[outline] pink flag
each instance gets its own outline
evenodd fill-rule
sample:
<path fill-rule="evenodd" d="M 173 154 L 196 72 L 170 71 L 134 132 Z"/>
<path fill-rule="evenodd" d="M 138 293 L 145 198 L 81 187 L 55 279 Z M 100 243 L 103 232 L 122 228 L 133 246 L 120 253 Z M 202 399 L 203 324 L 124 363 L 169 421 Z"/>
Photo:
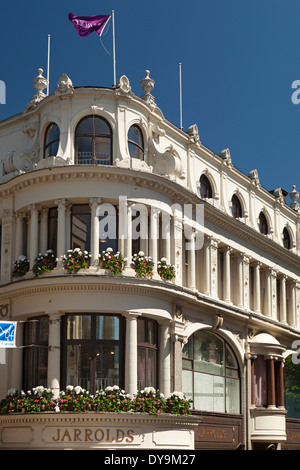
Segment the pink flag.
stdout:
<path fill-rule="evenodd" d="M 80 37 L 84 37 L 95 31 L 100 37 L 104 29 L 110 18 L 110 15 L 85 16 L 74 16 L 72 12 L 69 15 L 69 19 L 74 25 L 76 30 Z"/>

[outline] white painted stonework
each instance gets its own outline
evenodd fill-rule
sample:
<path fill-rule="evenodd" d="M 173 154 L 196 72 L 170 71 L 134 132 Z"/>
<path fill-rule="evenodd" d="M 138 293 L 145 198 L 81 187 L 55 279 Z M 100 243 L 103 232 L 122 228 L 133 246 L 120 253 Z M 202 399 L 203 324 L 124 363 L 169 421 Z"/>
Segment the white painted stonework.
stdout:
<path fill-rule="evenodd" d="M 167 396 L 174 390 L 182 391 L 187 362 L 183 362 L 182 351 L 197 332 L 213 333 L 228 345 L 236 360 L 239 382 L 239 417 L 242 421 L 240 442 L 251 448 L 253 440 L 282 442 L 286 437 L 286 424 L 281 401 L 272 404 L 280 411 L 276 414 L 251 412 L 253 365 L 259 355 L 270 361 L 272 382 L 276 373 L 282 386 L 282 368 L 285 358 L 293 353 L 292 343 L 300 338 L 300 210 L 297 187 L 264 189 L 259 179 L 259 169 L 253 169 L 245 176 L 235 166 L 238 157 L 225 148 L 219 155 L 202 144 L 201 129 L 192 123 L 185 132 L 167 120 L 155 101 L 154 82 L 147 70 L 140 97 L 132 91 L 128 77 L 123 76 L 115 89 L 96 87 L 76 87 L 65 73 L 59 79 L 57 89 L 47 97 L 43 93 L 46 83 L 39 68 L 33 99 L 20 114 L 0 122 L 0 217 L 1 227 L 0 320 L 17 320 L 17 347 L 0 353 L 0 400 L 12 387 L 20 391 L 24 386 L 23 359 L 29 345 L 24 344 L 24 332 L 30 323 L 45 316 L 49 322 L 49 340 L 44 349 L 47 365 L 43 383 L 57 393 L 65 386 L 64 351 L 61 347 L 64 320 L 69 314 L 98 315 L 117 315 L 123 320 L 122 385 L 128 393 L 134 394 L 138 388 L 138 349 L 137 326 L 139 318 L 156 321 L 158 337 L 155 347 L 157 388 Z M 88 415 L 0 416 L 1 446 L 14 447 L 56 448 L 92 446 L 105 447 L 104 435 L 114 439 L 108 447 L 163 447 L 194 448 L 193 418 L 131 417 L 128 423 L 119 415 L 108 423 L 104 417 Z M 99 220 L 96 212 L 102 204 L 112 205 L 127 222 L 125 234 L 117 234 L 118 249 L 127 260 L 123 276 L 113 276 L 99 265 Z M 111 131 L 111 160 L 101 165 L 102 152 L 93 152 L 94 164 L 81 159 L 76 149 L 77 124 L 86 116 L 97 116 L 106 122 Z M 78 206 L 86 206 L 90 222 L 86 231 L 91 253 L 91 265 L 75 275 L 66 273 L 61 258 L 72 246 L 72 209 Z M 150 279 L 138 277 L 131 263 L 134 247 L 132 213 L 143 206 L 149 235 L 140 241 L 140 250 L 154 260 L 154 276 Z M 55 241 L 57 267 L 49 273 L 36 277 L 32 270 L 35 256 L 48 249 L 49 240 Z M 129 130 L 135 125 L 141 132 L 143 144 L 142 158 L 136 158 L 130 153 Z M 45 135 L 50 124 L 57 124 L 60 134 L 55 155 L 45 153 Z M 169 282 L 158 275 L 158 262 L 163 256 L 175 267 L 176 277 Z M 23 254 L 30 262 L 29 271 L 23 277 L 12 278 L 12 264 Z M 187 238 L 185 219 L 180 209 L 188 204 L 194 209 Z M 197 206 L 204 213 L 203 225 L 195 228 Z M 204 194 L 202 176 L 209 182 L 210 191 Z M 171 217 L 168 229 L 163 224 L 163 213 Z M 235 196 L 240 202 L 240 212 L 234 213 Z M 262 213 L 266 221 L 266 234 L 262 229 Z M 217 410 L 225 420 L 230 413 Z"/>
<path fill-rule="evenodd" d="M 31 415 L 21 414 L 13 416 L 0 416 L 0 449 L 4 450 L 15 449 L 45 450 L 82 449 L 88 450 L 97 449 L 172 449 L 189 450 L 194 449 L 194 428 L 196 424 L 196 419 L 190 416 L 178 419 L 178 417 L 169 415 L 153 416 L 147 416 L 139 414 L 101 413 L 84 413 L 80 414 L 68 413 L 57 414 L 49 413 Z"/>

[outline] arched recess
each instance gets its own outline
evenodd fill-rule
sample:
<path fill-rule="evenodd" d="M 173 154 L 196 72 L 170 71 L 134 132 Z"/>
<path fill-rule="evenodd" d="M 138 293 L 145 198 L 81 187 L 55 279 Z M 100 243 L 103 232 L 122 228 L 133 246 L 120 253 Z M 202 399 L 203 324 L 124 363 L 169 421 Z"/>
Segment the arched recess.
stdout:
<path fill-rule="evenodd" d="M 199 192 L 201 198 L 204 199 L 218 199 L 218 193 L 217 186 L 214 179 L 211 174 L 208 170 L 205 170 L 200 176 L 198 184 Z"/>
<path fill-rule="evenodd" d="M 189 337 L 182 350 L 182 377 L 183 391 L 185 395 L 193 400 L 193 406 L 195 410 L 199 411 L 223 413 L 231 413 L 240 414 L 242 409 L 242 376 L 241 357 L 227 335 L 214 328 L 193 328 Z"/>
<path fill-rule="evenodd" d="M 106 111 L 106 110 L 96 106 L 92 106 L 89 108 L 82 110 L 72 117 L 69 128 L 70 135 L 72 136 L 72 143 L 70 151 L 71 162 L 75 163 L 75 155 L 76 151 L 75 146 L 75 136 L 76 128 L 79 123 L 82 119 L 86 117 L 91 116 L 99 117 L 107 121 L 111 129 L 112 137 L 112 149 L 113 155 L 112 157 L 114 161 L 118 150 L 119 153 L 118 144 L 118 140 L 116 137 L 116 123 L 114 119 L 109 112 Z"/>
<path fill-rule="evenodd" d="M 293 248 L 294 244 L 294 238 L 293 233 L 290 226 L 287 224 L 286 224 L 282 232 L 282 243 L 284 247 L 285 248 L 289 250 Z"/>
<path fill-rule="evenodd" d="M 230 207 L 232 216 L 237 219 L 246 217 L 248 216 L 248 212 L 245 200 L 243 196 L 239 190 L 236 190 L 232 195 L 230 202 Z"/>

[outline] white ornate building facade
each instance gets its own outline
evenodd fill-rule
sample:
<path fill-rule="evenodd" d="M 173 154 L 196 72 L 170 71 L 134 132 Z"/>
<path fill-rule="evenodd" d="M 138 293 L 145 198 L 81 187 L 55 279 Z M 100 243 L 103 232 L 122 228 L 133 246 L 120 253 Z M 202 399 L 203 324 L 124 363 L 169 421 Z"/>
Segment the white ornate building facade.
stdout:
<path fill-rule="evenodd" d="M 127 76 L 122 76 L 115 89 L 74 87 L 68 76 L 62 75 L 55 91 L 49 97 L 42 93 L 47 84 L 40 69 L 34 83 L 37 93 L 22 113 L 0 122 L 0 198 L 1 244 L 0 320 L 17 321 L 17 348 L 1 351 L 0 378 L 0 399 L 10 388 L 25 389 L 39 385 L 51 387 L 56 393 L 71 383 L 92 390 L 116 383 L 131 394 L 146 386 L 158 387 L 166 396 L 174 390 L 182 391 L 193 400 L 193 413 L 197 418 L 194 439 L 196 449 L 266 449 L 272 446 L 280 449 L 300 447 L 300 417 L 297 413 L 297 399 L 289 393 L 286 369 L 296 351 L 295 342 L 300 340 L 300 257 L 300 213 L 295 186 L 290 193 L 292 205 L 286 203 L 287 192 L 279 188 L 270 192 L 261 187 L 256 169 L 246 176 L 235 168 L 228 149 L 217 155 L 202 144 L 196 124 L 183 131 L 166 120 L 151 93 L 154 86 L 148 71 L 141 85 L 144 93 L 140 98 L 132 92 Z M 101 267 L 98 255 L 109 246 L 126 257 L 123 275 L 114 275 Z M 89 266 L 75 274 L 69 274 L 61 261 L 68 250 L 77 248 L 91 253 Z M 152 278 L 138 277 L 131 262 L 133 255 L 142 251 L 154 262 Z M 58 264 L 49 273 L 36 276 L 33 271 L 34 260 L 51 248 Z M 158 265 L 163 257 L 175 266 L 175 278 L 168 282 L 159 275 Z M 23 276 L 12 278 L 12 265 L 21 255 L 29 260 L 29 269 Z M 108 216 L 111 208 L 116 230 L 106 239 L 98 222 Z M 181 208 L 192 208 L 188 218 Z"/>

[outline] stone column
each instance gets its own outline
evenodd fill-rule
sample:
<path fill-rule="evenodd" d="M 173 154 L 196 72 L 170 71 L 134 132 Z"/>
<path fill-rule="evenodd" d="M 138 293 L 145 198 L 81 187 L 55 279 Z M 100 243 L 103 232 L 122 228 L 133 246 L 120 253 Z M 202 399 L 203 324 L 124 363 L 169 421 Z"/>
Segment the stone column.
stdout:
<path fill-rule="evenodd" d="M 295 296 L 296 288 L 296 282 L 293 280 L 290 285 L 290 307 L 289 324 L 290 326 L 295 327 L 296 325 L 296 294 Z"/>
<path fill-rule="evenodd" d="M 275 362 L 276 368 L 275 372 L 277 379 L 278 388 L 277 395 L 277 403 L 276 403 L 278 408 L 283 409 L 285 408 L 284 389 L 284 383 L 283 364 L 283 360 L 280 360 Z"/>
<path fill-rule="evenodd" d="M 90 200 L 91 216 L 91 264 L 94 265 L 98 265 L 99 261 L 99 218 L 97 214 L 97 212 L 98 208 L 101 203 L 101 198 L 91 198 Z"/>
<path fill-rule="evenodd" d="M 151 206 L 150 232 L 150 254 L 152 258 L 154 264 L 153 267 L 153 275 L 157 274 L 158 249 L 159 231 L 159 209 L 152 207 Z"/>
<path fill-rule="evenodd" d="M 211 294 L 210 277 L 210 249 L 209 240 L 205 238 L 204 247 L 204 270 L 205 268 L 204 277 L 204 294 L 208 296 L 212 295 Z"/>
<path fill-rule="evenodd" d="M 169 324 L 163 324 L 159 326 L 159 346 L 160 344 L 159 351 L 159 372 L 160 370 L 159 376 L 160 378 L 159 389 L 166 397 L 170 395 L 170 387 L 171 373 L 170 369 L 171 365 L 170 356 L 171 351 L 170 350 L 170 328 Z"/>
<path fill-rule="evenodd" d="M 275 269 L 271 269 L 270 274 L 270 292 L 271 300 L 270 298 L 271 306 L 271 315 L 274 320 L 279 320 L 277 313 L 277 272 Z"/>
<path fill-rule="evenodd" d="M 268 267 L 265 271 L 265 299 L 264 314 L 269 317 L 271 317 L 271 273 L 269 268 Z"/>
<path fill-rule="evenodd" d="M 132 203 L 128 203 L 127 206 L 127 217 L 126 219 L 127 231 L 125 234 L 125 258 L 127 258 L 125 268 L 127 270 L 131 268 L 132 256 Z"/>
<path fill-rule="evenodd" d="M 40 233 L 40 251 L 41 253 L 45 253 L 47 251 L 48 247 L 48 215 L 49 209 L 45 207 L 43 207 L 41 213 Z"/>
<path fill-rule="evenodd" d="M 182 229 L 183 231 L 182 222 L 182 212 L 176 207 L 173 212 L 173 237 L 174 241 L 173 250 L 173 255 L 176 274 L 175 280 L 175 284 L 182 285 Z"/>
<path fill-rule="evenodd" d="M 243 282 L 243 255 L 238 255 L 236 259 L 237 259 L 237 306 L 241 308 L 243 308 L 244 303 L 243 300 L 244 295 Z"/>
<path fill-rule="evenodd" d="M 273 408 L 276 406 L 275 389 L 275 376 L 274 359 L 272 356 L 271 358 L 267 358 L 267 380 L 268 386 L 267 390 L 268 402 L 268 408 Z"/>
<path fill-rule="evenodd" d="M 196 288 L 196 266 L 195 259 L 196 261 L 195 244 L 195 235 L 194 230 L 192 233 L 191 231 L 191 236 L 188 242 L 188 287 L 193 290 L 197 289 Z"/>
<path fill-rule="evenodd" d="M 29 253 L 29 257 L 30 269 L 32 269 L 34 263 L 34 259 L 37 257 L 38 253 L 38 238 L 39 220 L 38 215 L 39 217 L 38 209 L 37 205 L 33 204 L 27 208 L 30 210 L 30 236 Z"/>
<path fill-rule="evenodd" d="M 224 260 L 223 267 L 223 277 L 224 289 L 223 293 L 224 297 L 224 301 L 228 303 L 231 303 L 231 274 L 230 263 L 231 265 L 230 258 L 230 254 L 232 250 L 228 245 L 227 247 L 225 247 L 223 251 L 224 255 L 223 262 Z"/>
<path fill-rule="evenodd" d="M 66 251 L 66 242 L 65 238 L 66 224 L 66 202 L 68 202 L 64 199 L 59 199 L 61 200 L 56 200 L 55 203 L 58 207 L 57 230 L 57 256 L 58 260 L 57 267 L 61 267 L 63 263 L 63 259 L 62 258 Z"/>
<path fill-rule="evenodd" d="M 56 399 L 59 395 L 60 385 L 60 332 L 61 318 L 60 314 L 49 314 L 49 328 L 48 363 L 48 386 L 53 392 Z"/>
<path fill-rule="evenodd" d="M 280 322 L 286 324 L 287 324 L 287 320 L 286 303 L 286 277 L 287 276 L 283 275 L 280 281 Z"/>
<path fill-rule="evenodd" d="M 25 253 L 23 253 L 23 241 L 24 233 L 23 227 L 24 219 L 26 215 L 22 213 L 17 213 L 16 216 L 16 228 L 15 249 L 15 260 L 17 260 L 20 255 L 25 255 Z"/>
<path fill-rule="evenodd" d="M 260 262 L 256 262 L 254 266 L 254 311 L 258 313 L 262 312 L 261 311 L 261 295 L 260 276 L 260 268 L 261 264 Z"/>
<path fill-rule="evenodd" d="M 128 393 L 132 396 L 137 393 L 138 386 L 137 382 L 138 378 L 137 371 L 137 315 L 138 314 L 130 313 L 129 314 L 126 320 L 126 346 L 125 369 L 125 388 Z"/>

